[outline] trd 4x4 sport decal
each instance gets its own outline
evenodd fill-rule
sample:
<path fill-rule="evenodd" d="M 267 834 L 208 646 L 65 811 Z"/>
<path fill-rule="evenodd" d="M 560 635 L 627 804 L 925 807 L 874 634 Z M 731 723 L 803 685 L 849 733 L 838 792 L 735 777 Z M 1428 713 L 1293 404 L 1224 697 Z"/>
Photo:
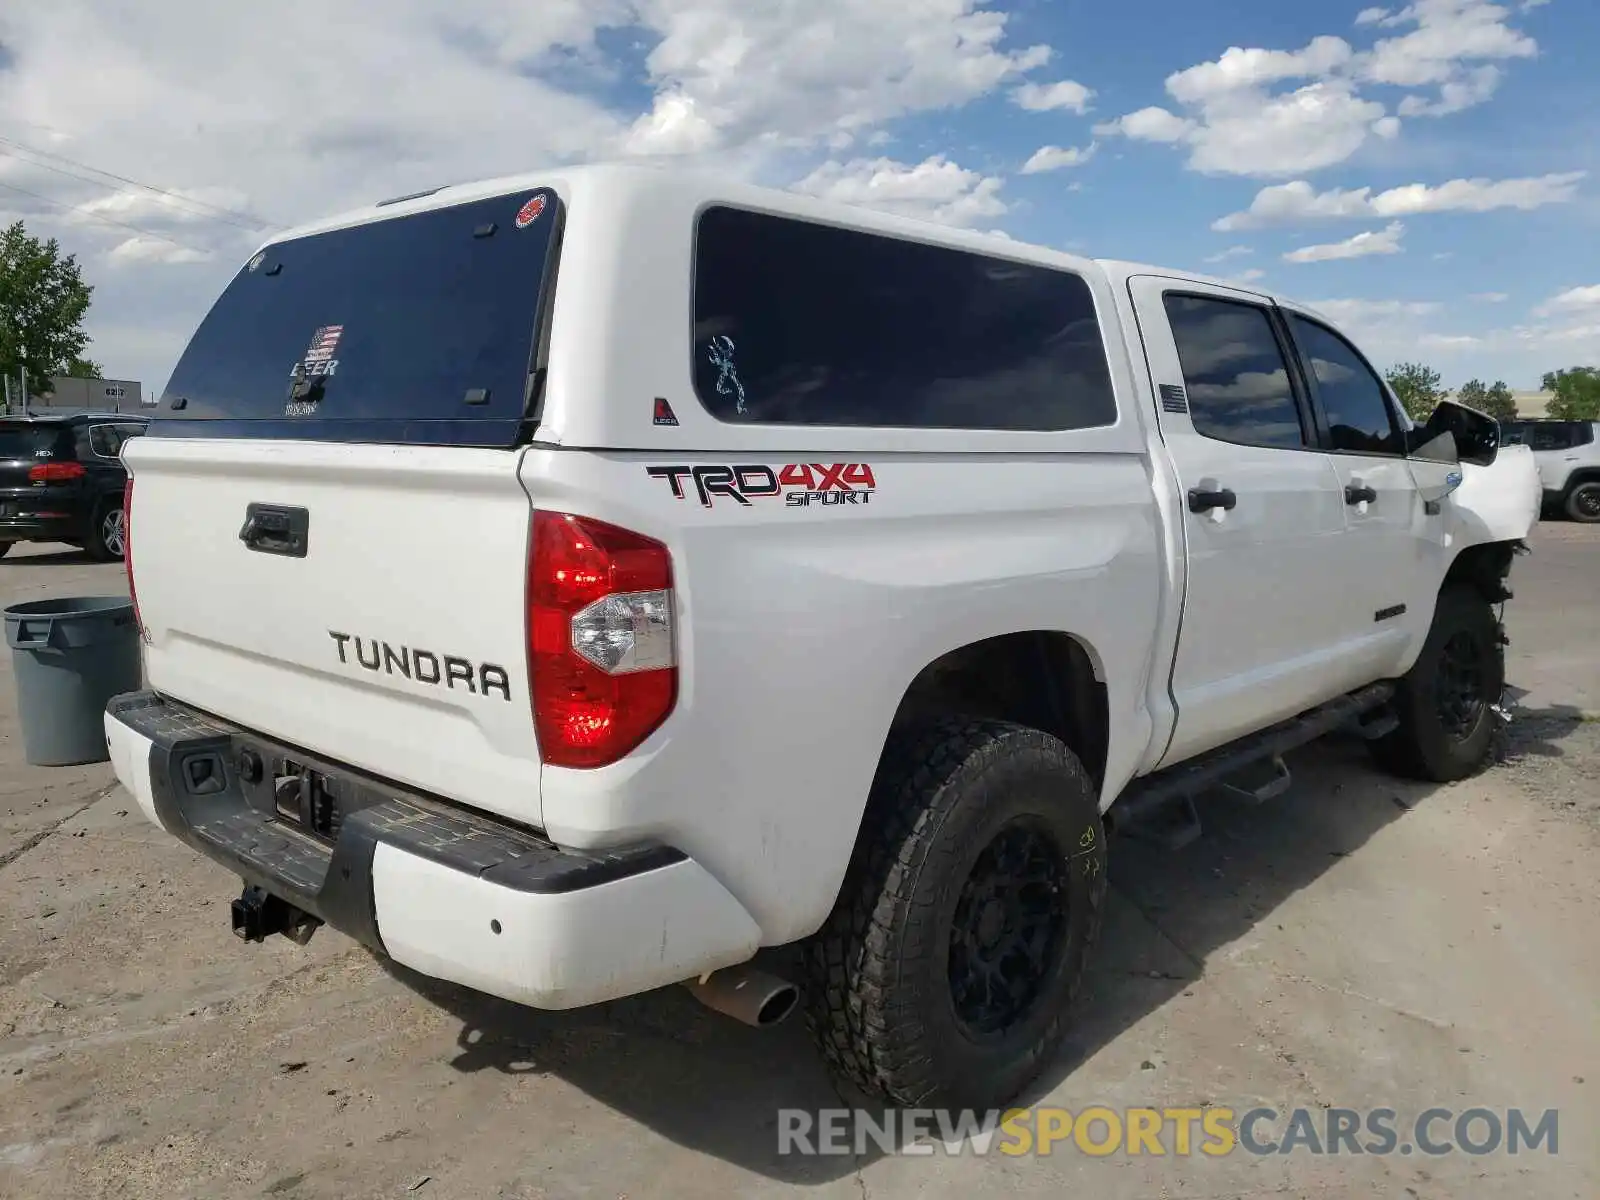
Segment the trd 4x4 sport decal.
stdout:
<path fill-rule="evenodd" d="M 786 507 L 855 505 L 868 504 L 876 486 L 872 468 L 866 463 L 789 463 L 777 469 L 764 465 L 647 466 L 648 476 L 667 480 L 674 498 L 686 499 L 685 479 L 689 481 L 703 507 L 712 507 L 717 497 L 727 498 L 742 506 L 750 506 L 753 501 L 783 496 Z"/>

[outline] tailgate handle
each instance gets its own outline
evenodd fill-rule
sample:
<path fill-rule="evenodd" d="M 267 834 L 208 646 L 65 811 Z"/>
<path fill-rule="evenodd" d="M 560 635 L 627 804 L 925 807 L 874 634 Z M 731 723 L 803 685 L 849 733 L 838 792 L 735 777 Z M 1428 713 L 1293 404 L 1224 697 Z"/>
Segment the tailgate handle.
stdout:
<path fill-rule="evenodd" d="M 238 537 L 248 548 L 255 551 L 292 557 L 305 558 L 308 546 L 309 514 L 307 508 L 254 503 L 247 504 L 246 519 Z"/>

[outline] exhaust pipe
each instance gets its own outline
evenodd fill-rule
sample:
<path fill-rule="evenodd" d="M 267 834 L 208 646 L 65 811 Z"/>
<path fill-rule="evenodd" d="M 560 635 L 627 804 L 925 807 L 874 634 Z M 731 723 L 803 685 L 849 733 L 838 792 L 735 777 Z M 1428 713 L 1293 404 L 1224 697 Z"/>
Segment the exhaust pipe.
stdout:
<path fill-rule="evenodd" d="M 746 965 L 739 965 L 688 981 L 684 985 L 698 1000 L 709 1008 L 753 1027 L 766 1028 L 778 1024 L 791 1014 L 798 1000 L 799 990 L 789 982 Z"/>

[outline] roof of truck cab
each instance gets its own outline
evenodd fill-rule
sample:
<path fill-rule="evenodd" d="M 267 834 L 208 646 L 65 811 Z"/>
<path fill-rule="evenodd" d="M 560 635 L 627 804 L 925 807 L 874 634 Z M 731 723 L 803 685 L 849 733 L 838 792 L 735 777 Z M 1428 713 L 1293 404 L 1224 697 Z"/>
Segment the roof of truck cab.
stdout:
<path fill-rule="evenodd" d="M 1103 269 L 1114 284 L 1125 284 L 1129 278 L 1141 275 L 1155 275 L 1186 280 L 1250 295 L 1271 303 L 1289 305 L 1299 310 L 1316 315 L 1331 324 L 1333 320 L 1304 301 L 1236 280 L 1206 274 L 1143 263 L 1111 259 L 1096 259 L 1096 263 Z"/>

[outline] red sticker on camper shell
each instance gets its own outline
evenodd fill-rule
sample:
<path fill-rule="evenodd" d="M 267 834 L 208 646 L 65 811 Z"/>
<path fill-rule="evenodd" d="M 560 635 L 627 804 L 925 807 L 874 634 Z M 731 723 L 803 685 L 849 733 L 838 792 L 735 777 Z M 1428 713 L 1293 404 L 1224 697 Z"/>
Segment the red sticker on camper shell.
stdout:
<path fill-rule="evenodd" d="M 544 195 L 536 195 L 528 200 L 521 208 L 515 218 L 515 226 L 520 229 L 525 228 L 538 219 L 545 209 L 547 203 Z"/>

